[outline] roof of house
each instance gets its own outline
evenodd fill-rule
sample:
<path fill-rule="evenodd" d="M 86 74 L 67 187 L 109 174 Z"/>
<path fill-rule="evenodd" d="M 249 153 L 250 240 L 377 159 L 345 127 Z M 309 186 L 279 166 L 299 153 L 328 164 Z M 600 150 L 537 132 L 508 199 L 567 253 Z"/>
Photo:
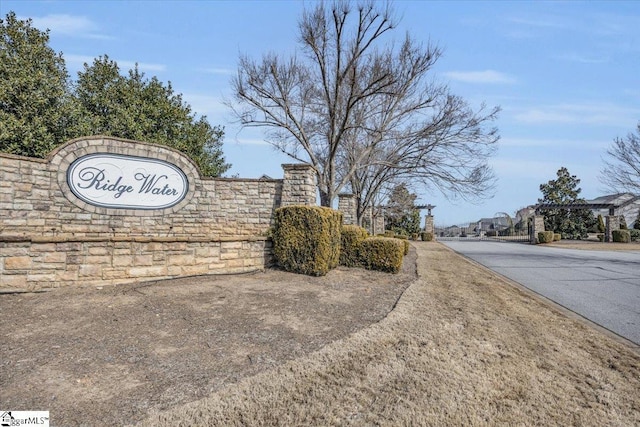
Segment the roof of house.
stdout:
<path fill-rule="evenodd" d="M 640 197 L 636 196 L 631 193 L 619 193 L 615 194 L 605 195 L 599 197 L 592 200 L 588 200 L 587 203 L 599 204 L 603 204 L 607 203 L 619 205 L 626 202 L 636 199 L 640 198 Z"/>
<path fill-rule="evenodd" d="M 488 218 L 483 218 L 476 222 L 478 223 L 487 224 L 491 224 L 503 226 L 509 226 L 509 221 L 506 217 L 502 216 L 498 217 Z"/>

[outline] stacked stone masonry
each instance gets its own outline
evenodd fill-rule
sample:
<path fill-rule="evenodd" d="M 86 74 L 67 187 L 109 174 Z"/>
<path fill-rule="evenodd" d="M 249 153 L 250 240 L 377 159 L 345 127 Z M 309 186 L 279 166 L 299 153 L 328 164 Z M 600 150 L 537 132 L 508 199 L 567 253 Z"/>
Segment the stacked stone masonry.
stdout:
<path fill-rule="evenodd" d="M 294 204 L 315 204 L 314 176 L 311 168 L 304 165 L 283 165 L 285 179 L 255 179 L 201 178 L 196 166 L 179 152 L 163 146 L 108 137 L 90 137 L 72 141 L 53 151 L 46 160 L 0 154 L 0 289 L 35 289 L 71 285 L 113 284 L 201 274 L 240 272 L 266 268 L 272 259 L 268 230 L 272 223 L 274 210 L 280 206 Z M 159 159 L 178 166 L 188 178 L 189 193 L 181 202 L 167 209 L 148 210 L 103 208 L 85 203 L 74 195 L 67 184 L 67 169 L 74 160 L 84 155 L 105 152 L 121 155 Z"/>
<path fill-rule="evenodd" d="M 338 195 L 338 210 L 343 213 L 343 224 L 348 225 L 357 225 L 357 210 L 356 199 L 353 194 L 342 193 Z"/>
<path fill-rule="evenodd" d="M 620 228 L 621 221 L 619 216 L 609 215 L 605 217 L 605 234 L 604 238 L 605 242 L 613 242 L 613 230 L 619 230 Z"/>

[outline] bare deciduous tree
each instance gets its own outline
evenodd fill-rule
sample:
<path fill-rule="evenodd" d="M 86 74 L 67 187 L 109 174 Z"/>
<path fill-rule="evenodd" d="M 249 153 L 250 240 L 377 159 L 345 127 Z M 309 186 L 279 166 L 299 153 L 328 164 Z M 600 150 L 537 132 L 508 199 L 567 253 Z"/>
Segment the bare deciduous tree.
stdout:
<path fill-rule="evenodd" d="M 640 121 L 634 133 L 630 133 L 624 138 L 616 138 L 612 146 L 606 151 L 609 159 L 604 161 L 605 165 L 601 173 L 600 179 L 602 183 L 620 192 L 627 191 L 640 195 Z"/>
<path fill-rule="evenodd" d="M 328 206 L 345 186 L 350 186 L 358 198 L 363 210 L 379 193 L 381 189 L 399 179 L 419 181 L 447 192 L 481 195 L 491 188 L 494 176 L 486 163 L 498 138 L 496 128 L 486 127 L 496 116 L 498 109 L 473 111 L 463 99 L 450 94 L 447 86 L 433 81 L 429 73 L 442 52 L 432 44 L 424 47 L 407 35 L 401 45 L 383 44 L 383 36 L 396 27 L 389 9 L 372 2 L 359 4 L 354 11 L 350 2 L 336 2 L 329 8 L 320 2 L 312 11 L 305 11 L 299 23 L 301 54 L 284 59 L 274 54 L 265 55 L 260 63 L 244 56 L 240 58 L 238 74 L 233 81 L 236 104 L 230 104 L 243 127 L 266 127 L 269 143 L 293 158 L 312 165 L 316 172 L 322 205 Z"/>
<path fill-rule="evenodd" d="M 486 107 L 482 106 L 478 112 L 474 112 L 461 98 L 448 94 L 442 101 L 444 105 L 430 110 L 433 114 L 426 120 L 413 124 L 414 128 L 407 127 L 405 123 L 397 129 L 388 130 L 389 139 L 368 147 L 364 142 L 368 139 L 362 138 L 355 144 L 346 144 L 346 153 L 367 151 L 367 156 L 347 155 L 341 165 L 353 166 L 354 172 L 350 181 L 352 190 L 358 201 L 358 218 L 369 207 L 379 204 L 380 193 L 400 183 L 406 183 L 414 189 L 420 186 L 438 190 L 446 195 L 473 201 L 490 195 L 495 180 L 491 169 L 487 163 L 488 157 L 493 153 L 495 144 L 498 139 L 497 130 L 486 126 L 496 118 L 498 110 L 485 111 Z M 421 113 L 416 109 L 416 115 Z"/>

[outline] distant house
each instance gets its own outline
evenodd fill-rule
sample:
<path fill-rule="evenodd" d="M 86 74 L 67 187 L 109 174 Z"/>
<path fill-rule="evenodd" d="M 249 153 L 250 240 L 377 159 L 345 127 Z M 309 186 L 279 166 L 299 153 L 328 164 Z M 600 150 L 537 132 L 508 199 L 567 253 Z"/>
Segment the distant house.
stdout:
<path fill-rule="evenodd" d="M 456 225 L 445 228 L 444 236 L 449 237 L 453 237 L 458 236 L 461 234 L 461 230 L 463 230 L 458 226 Z"/>
<path fill-rule="evenodd" d="M 514 220 L 514 225 L 519 224 L 517 223 L 522 223 L 526 226 L 527 221 L 529 217 L 535 215 L 535 211 L 536 205 L 533 205 L 525 207 L 517 211 Z"/>
<path fill-rule="evenodd" d="M 442 237 L 459 237 L 464 229 L 456 225 L 452 225 L 454 226 L 442 227 L 436 227 L 435 230 L 437 236 Z"/>
<path fill-rule="evenodd" d="M 490 230 L 501 231 L 507 228 L 511 225 L 507 217 L 502 216 L 498 217 L 488 218 L 483 218 L 477 221 L 474 230 L 478 234 L 485 233 Z"/>
<path fill-rule="evenodd" d="M 640 210 L 640 196 L 637 196 L 631 193 L 620 193 L 616 194 L 602 196 L 592 200 L 588 200 L 587 203 L 602 204 L 613 204 L 618 206 L 615 213 L 616 215 L 625 217 L 626 223 L 630 229 L 638 217 Z M 608 209 L 592 209 L 595 216 L 600 215 L 605 216 L 609 215 Z"/>

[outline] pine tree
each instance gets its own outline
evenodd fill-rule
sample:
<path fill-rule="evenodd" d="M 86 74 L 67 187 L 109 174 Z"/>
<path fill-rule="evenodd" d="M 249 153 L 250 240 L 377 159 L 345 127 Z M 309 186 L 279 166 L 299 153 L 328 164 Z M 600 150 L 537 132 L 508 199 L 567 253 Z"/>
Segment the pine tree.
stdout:
<path fill-rule="evenodd" d="M 543 213 L 545 224 L 545 229 L 549 230 L 562 234 L 563 239 L 577 239 L 586 238 L 588 229 L 596 222 L 591 210 L 583 209 L 559 208 L 548 210 Z M 557 171 L 557 179 L 548 181 L 548 183 L 540 185 L 540 189 L 543 195 L 543 199 L 539 199 L 539 203 L 544 203 L 563 204 L 568 206 L 572 204 L 582 204 L 586 201 L 578 196 L 582 190 L 578 187 L 580 180 L 574 175 L 570 175 L 569 171 L 564 167 Z"/>
<path fill-rule="evenodd" d="M 386 228 L 392 230 L 397 233 L 410 236 L 420 232 L 420 213 L 415 207 L 416 194 L 410 192 L 405 184 L 398 184 L 391 192 L 385 211 L 385 218 Z"/>

